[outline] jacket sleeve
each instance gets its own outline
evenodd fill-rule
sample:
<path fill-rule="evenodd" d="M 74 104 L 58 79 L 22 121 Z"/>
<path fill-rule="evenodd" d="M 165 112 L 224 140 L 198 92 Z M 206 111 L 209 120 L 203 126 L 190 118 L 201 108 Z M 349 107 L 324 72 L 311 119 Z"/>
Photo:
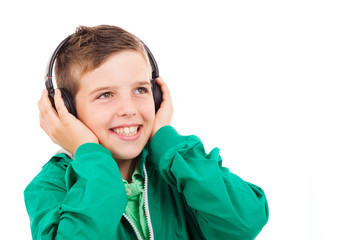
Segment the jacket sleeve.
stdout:
<path fill-rule="evenodd" d="M 170 126 L 165 126 L 158 131 L 153 137 L 150 144 L 150 159 L 157 167 L 161 175 L 168 184 L 176 188 L 184 197 L 186 202 L 195 218 L 200 226 L 200 230 L 206 239 L 254 239 L 258 234 L 266 223 L 268 219 L 268 209 L 266 197 L 262 189 L 252 184 L 245 181 L 233 174 L 226 168 L 222 166 L 222 161 L 217 147 L 207 155 L 200 140 L 195 136 L 182 136 L 177 133 L 175 129 Z"/>
<path fill-rule="evenodd" d="M 121 175 L 116 164 L 109 151 L 97 144 L 87 143 L 79 147 L 75 154 L 74 158 L 67 167 L 61 166 L 60 161 L 65 161 L 56 155 L 51 161 L 44 166 L 42 170 L 27 187 L 24 192 L 25 203 L 28 214 L 30 218 L 30 222 L 33 239 L 112 239 L 116 238 L 118 224 L 125 209 L 127 202 L 125 191 L 122 181 Z"/>

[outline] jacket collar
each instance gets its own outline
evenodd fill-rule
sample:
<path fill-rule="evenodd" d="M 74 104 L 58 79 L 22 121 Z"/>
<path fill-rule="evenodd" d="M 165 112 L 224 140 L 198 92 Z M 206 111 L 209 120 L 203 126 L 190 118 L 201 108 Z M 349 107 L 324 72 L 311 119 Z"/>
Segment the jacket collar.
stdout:
<path fill-rule="evenodd" d="M 147 143 L 138 157 L 139 164 L 140 170 L 141 175 L 144 177 L 144 168 L 146 161 L 147 157 L 149 154 L 149 143 Z"/>
<path fill-rule="evenodd" d="M 144 168 L 146 161 L 147 157 L 149 154 L 149 143 L 147 143 L 140 154 L 139 154 L 138 158 L 140 170 L 141 175 L 144 177 Z M 61 148 L 56 152 L 55 156 L 56 155 L 60 154 L 64 154 L 68 156 L 72 159 L 73 159 L 73 155 L 69 152 Z"/>

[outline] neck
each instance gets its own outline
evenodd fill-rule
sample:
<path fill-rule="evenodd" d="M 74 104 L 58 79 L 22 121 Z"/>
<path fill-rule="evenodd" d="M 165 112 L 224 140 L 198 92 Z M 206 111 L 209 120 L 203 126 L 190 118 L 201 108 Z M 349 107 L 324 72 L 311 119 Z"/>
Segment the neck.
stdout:
<path fill-rule="evenodd" d="M 123 179 L 125 179 L 129 184 L 132 180 L 132 175 L 135 170 L 136 165 L 138 160 L 139 159 L 135 158 L 131 160 L 125 160 L 127 161 L 121 160 L 116 160 L 119 170 Z"/>

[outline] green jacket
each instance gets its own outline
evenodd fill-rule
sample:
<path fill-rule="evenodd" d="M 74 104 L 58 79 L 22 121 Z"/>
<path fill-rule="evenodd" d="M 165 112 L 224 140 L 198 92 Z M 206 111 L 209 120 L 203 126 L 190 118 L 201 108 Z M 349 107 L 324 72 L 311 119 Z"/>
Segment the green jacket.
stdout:
<path fill-rule="evenodd" d="M 222 166 L 222 161 L 217 147 L 207 155 L 200 140 L 195 136 L 181 136 L 170 125 L 160 129 L 154 136 L 150 144 L 146 146 L 139 157 L 141 173 L 145 179 L 144 187 L 145 195 L 145 211 L 150 233 L 150 239 L 164 239 L 168 240 L 183 239 L 254 239 L 268 220 L 268 208 L 266 198 L 262 189 L 241 179 Z M 97 144 L 87 143 L 78 148 L 73 158 L 65 154 L 57 154 L 43 167 L 41 172 L 34 178 L 24 191 L 25 202 L 30 221 L 33 239 L 99 239 L 103 240 L 112 239 L 137 239 L 136 231 L 124 213 L 127 202 L 127 197 L 121 175 L 115 162 L 108 150 Z"/>

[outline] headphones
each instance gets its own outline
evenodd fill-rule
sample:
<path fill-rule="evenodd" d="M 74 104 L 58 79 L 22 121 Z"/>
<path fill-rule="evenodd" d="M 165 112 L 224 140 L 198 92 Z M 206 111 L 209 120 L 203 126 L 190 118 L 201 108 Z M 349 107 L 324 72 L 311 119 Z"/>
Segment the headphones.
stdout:
<path fill-rule="evenodd" d="M 148 55 L 149 60 L 152 68 L 152 73 L 150 81 L 152 85 L 152 91 L 155 104 L 155 112 L 157 112 L 160 107 L 162 100 L 162 92 L 160 86 L 156 82 L 156 80 L 159 76 L 159 70 L 156 61 L 149 48 L 142 42 L 145 49 Z M 58 54 L 63 47 L 67 42 L 71 36 L 71 34 L 61 42 L 57 47 L 51 57 L 46 68 L 45 79 L 45 85 L 47 90 L 49 94 L 49 98 L 53 107 L 55 108 L 54 98 L 55 92 L 54 87 L 52 81 L 52 75 L 53 67 L 56 58 Z M 77 113 L 74 100 L 69 91 L 63 88 L 59 88 L 62 98 L 67 109 L 71 114 L 77 117 Z"/>

